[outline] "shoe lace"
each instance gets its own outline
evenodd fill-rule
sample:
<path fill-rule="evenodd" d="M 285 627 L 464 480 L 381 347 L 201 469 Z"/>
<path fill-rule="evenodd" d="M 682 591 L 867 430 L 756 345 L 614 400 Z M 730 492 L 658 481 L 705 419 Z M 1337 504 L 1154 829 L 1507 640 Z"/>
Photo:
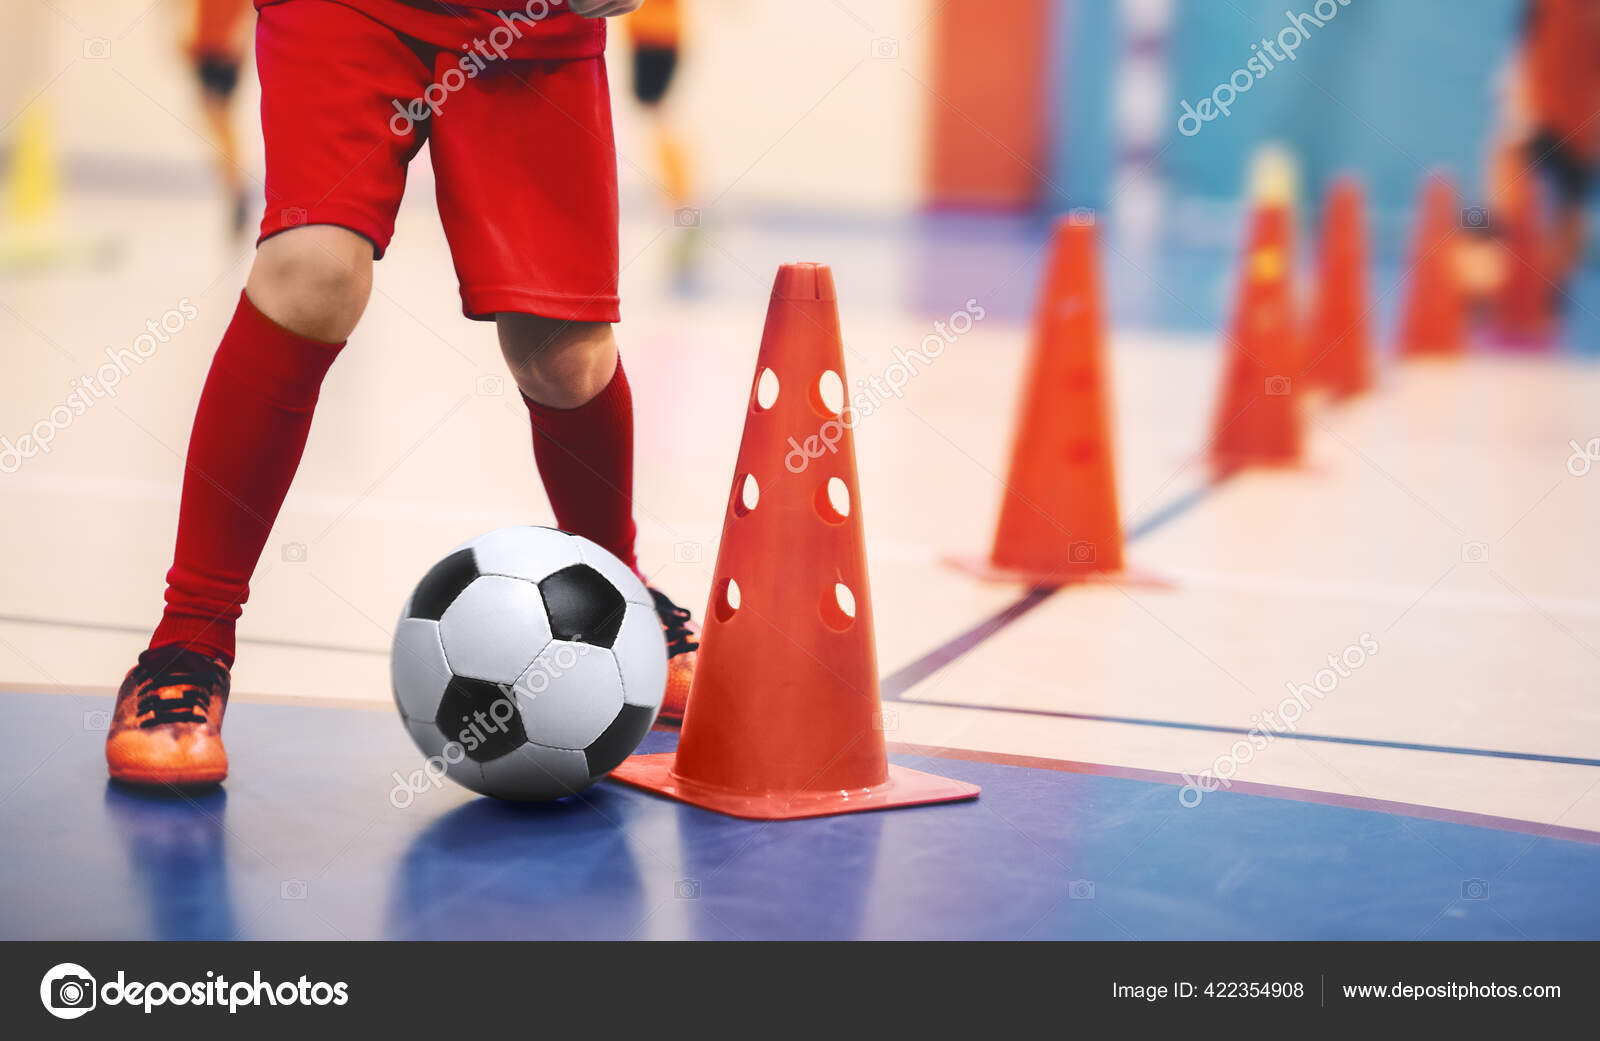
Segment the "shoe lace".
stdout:
<path fill-rule="evenodd" d="M 201 723 L 206 721 L 202 714 L 222 685 L 225 669 L 219 662 L 192 651 L 180 650 L 175 655 L 169 647 L 145 651 L 139 658 L 139 666 L 149 672 L 138 687 L 138 715 L 151 717 L 140 722 L 141 729 L 173 723 Z"/>
<path fill-rule="evenodd" d="M 656 611 L 665 631 L 669 658 L 697 650 L 699 645 L 691 628 L 691 615 L 690 611 L 677 605 L 664 594 L 651 587 L 649 591 L 654 601 Z"/>

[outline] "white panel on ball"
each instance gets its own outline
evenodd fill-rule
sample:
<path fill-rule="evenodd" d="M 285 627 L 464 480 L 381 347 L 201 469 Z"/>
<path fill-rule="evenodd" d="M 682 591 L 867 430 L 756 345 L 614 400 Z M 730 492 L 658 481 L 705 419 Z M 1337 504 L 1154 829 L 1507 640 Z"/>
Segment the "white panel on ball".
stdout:
<path fill-rule="evenodd" d="M 579 750 L 543 747 L 535 744 L 524 744 L 510 753 L 481 765 L 485 789 L 504 799 L 527 801 L 540 801 L 568 796 L 587 787 L 591 784 L 585 754 Z"/>
<path fill-rule="evenodd" d="M 550 640 L 552 633 L 539 590 L 532 582 L 497 576 L 479 576 L 445 609 L 439 624 L 445 657 L 454 675 L 505 684 L 514 683 Z"/>
<path fill-rule="evenodd" d="M 553 641 L 516 682 L 514 692 L 529 741 L 562 749 L 584 749 L 602 734 L 622 709 L 623 699 L 621 675 L 615 658 L 609 650 L 587 644 Z"/>
<path fill-rule="evenodd" d="M 558 570 L 581 562 L 581 556 L 571 537 L 557 529 L 532 526 L 521 526 L 498 529 L 470 541 L 457 548 L 471 548 L 480 575 L 503 575 L 537 581 Z"/>
<path fill-rule="evenodd" d="M 619 633 L 611 648 L 619 667 L 622 680 L 624 700 L 627 704 L 644 707 L 658 707 L 662 701 L 667 675 L 666 642 L 659 618 L 651 607 L 629 603 Z"/>
<path fill-rule="evenodd" d="M 651 598 L 644 584 L 633 571 L 620 561 L 616 556 L 583 536 L 571 535 L 571 539 L 579 546 L 583 562 L 588 564 L 608 580 L 628 602 L 653 607 Z"/>
<path fill-rule="evenodd" d="M 451 675 L 441 642 L 438 623 L 427 619 L 405 618 L 398 624 L 394 635 L 391 659 L 391 675 L 396 702 L 405 718 L 432 723 Z"/>

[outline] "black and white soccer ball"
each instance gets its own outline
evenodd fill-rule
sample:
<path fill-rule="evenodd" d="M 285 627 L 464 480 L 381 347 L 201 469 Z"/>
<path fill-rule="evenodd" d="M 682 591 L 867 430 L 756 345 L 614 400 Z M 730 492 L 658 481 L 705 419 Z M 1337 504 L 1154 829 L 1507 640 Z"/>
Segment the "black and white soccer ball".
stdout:
<path fill-rule="evenodd" d="M 424 576 L 404 608 L 394 635 L 391 662 L 394 695 L 405 725 L 432 768 L 477 792 L 522 802 L 554 799 L 580 791 L 604 776 L 634 751 L 655 720 L 665 689 L 667 662 L 664 634 L 646 586 L 616 557 L 590 540 L 549 527 L 506 527 L 473 539 L 451 552 Z"/>

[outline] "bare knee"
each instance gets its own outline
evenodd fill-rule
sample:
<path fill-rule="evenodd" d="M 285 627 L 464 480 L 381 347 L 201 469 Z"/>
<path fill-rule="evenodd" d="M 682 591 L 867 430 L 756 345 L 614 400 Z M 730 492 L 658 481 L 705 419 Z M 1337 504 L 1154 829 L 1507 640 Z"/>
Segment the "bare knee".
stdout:
<path fill-rule="evenodd" d="M 611 380 L 617 364 L 617 350 L 610 323 L 568 321 L 516 313 L 501 313 L 495 316 L 501 348 L 516 383 L 531 400 L 555 408 L 577 408 L 597 396 Z"/>
<path fill-rule="evenodd" d="M 364 311 L 372 287 L 372 243 L 353 232 L 332 225 L 313 225 L 287 230 L 261 243 L 246 286 L 251 302 L 270 319 L 303 337 L 331 343 L 346 341 Z"/>

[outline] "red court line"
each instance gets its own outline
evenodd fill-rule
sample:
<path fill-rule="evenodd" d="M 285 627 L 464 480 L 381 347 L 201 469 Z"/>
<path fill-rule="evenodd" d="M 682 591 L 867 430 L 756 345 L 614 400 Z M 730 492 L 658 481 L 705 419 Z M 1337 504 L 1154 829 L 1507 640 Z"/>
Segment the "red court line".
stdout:
<path fill-rule="evenodd" d="M 1600 832 L 1466 811 L 1254 782 L 1232 781 L 1228 792 L 1355 809 L 1447 823 L 1453 823 L 1600 846 Z M 1180 787 L 1188 785 L 1183 775 L 1162 771 L 976 750 L 890 742 L 888 746 L 891 753 L 950 759 L 1142 781 Z"/>

